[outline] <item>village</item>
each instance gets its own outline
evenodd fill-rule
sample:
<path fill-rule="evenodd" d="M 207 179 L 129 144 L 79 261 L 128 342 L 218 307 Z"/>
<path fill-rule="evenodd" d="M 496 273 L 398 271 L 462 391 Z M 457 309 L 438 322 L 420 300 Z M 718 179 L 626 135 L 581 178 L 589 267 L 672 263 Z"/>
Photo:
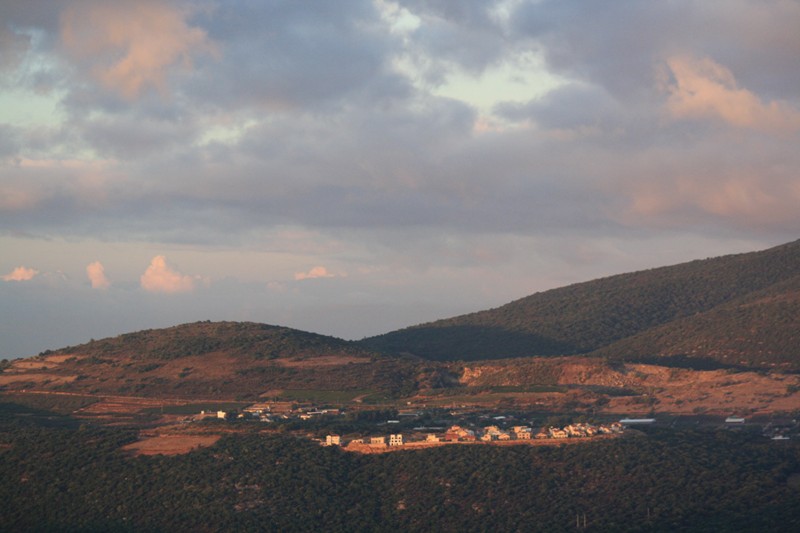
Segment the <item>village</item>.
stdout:
<path fill-rule="evenodd" d="M 459 444 L 520 445 L 556 445 L 619 437 L 629 434 L 641 434 L 629 428 L 656 425 L 656 418 L 639 418 L 629 417 L 600 421 L 578 416 L 574 419 L 562 416 L 550 416 L 546 413 L 483 411 L 474 411 L 470 409 L 402 409 L 381 411 L 355 410 L 286 402 L 265 402 L 250 405 L 237 412 L 221 410 L 204 411 L 184 420 L 195 422 L 208 420 L 234 422 L 257 422 L 294 431 L 314 440 L 323 446 L 336 446 L 348 451 L 363 453 L 381 453 Z M 668 417 L 658 423 L 660 427 L 692 426 L 733 430 L 759 430 L 765 437 L 777 440 L 785 440 L 798 429 L 797 420 L 753 424 L 738 416 L 730 416 L 723 419 L 716 417 Z"/>
<path fill-rule="evenodd" d="M 518 418 L 518 414 L 474 413 L 447 411 L 435 413 L 411 410 L 399 410 L 390 418 L 375 419 L 361 422 L 357 429 L 344 424 L 345 433 L 329 432 L 323 437 L 312 437 L 323 446 L 338 446 L 350 451 L 359 451 L 365 453 L 432 447 L 451 444 L 542 444 L 563 442 L 567 439 L 609 438 L 624 435 L 626 425 L 634 424 L 651 423 L 653 419 L 626 419 L 605 423 L 594 423 L 583 421 L 566 424 L 543 424 L 536 430 Z M 206 421 L 255 421 L 268 424 L 289 425 L 298 429 L 303 424 L 332 430 L 344 423 L 345 415 L 350 415 L 348 420 L 358 419 L 358 415 L 338 408 L 307 408 L 281 409 L 270 403 L 259 403 L 247 407 L 237 413 L 221 410 L 204 411 L 186 420 L 195 422 Z"/>
<path fill-rule="evenodd" d="M 590 438 L 598 436 L 618 436 L 624 434 L 624 425 L 618 421 L 607 425 L 603 424 L 578 423 L 570 424 L 562 428 L 554 427 L 544 427 L 534 434 L 532 428 L 525 426 L 513 426 L 508 430 L 504 430 L 495 425 L 486 426 L 481 430 L 468 429 L 459 425 L 452 425 L 443 433 L 428 432 L 423 437 L 410 440 L 405 438 L 403 433 L 393 433 L 386 436 L 374 436 L 367 438 L 355 438 L 345 442 L 340 435 L 332 434 L 327 435 L 324 441 L 320 441 L 323 446 L 342 446 L 347 450 L 364 452 L 369 451 L 375 452 L 430 447 L 451 444 L 498 444 L 502 443 L 519 444 L 534 441 L 558 440 L 574 438 Z M 418 430 L 414 435 L 421 435 Z"/>

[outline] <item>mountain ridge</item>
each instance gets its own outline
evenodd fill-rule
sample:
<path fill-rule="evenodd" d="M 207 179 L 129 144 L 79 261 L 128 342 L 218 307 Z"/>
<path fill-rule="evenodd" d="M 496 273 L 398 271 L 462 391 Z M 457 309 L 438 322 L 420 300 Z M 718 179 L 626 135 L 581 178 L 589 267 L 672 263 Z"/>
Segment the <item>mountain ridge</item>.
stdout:
<path fill-rule="evenodd" d="M 433 360 L 472 360 L 516 357 L 591 354 L 632 358 L 663 355 L 721 358 L 711 346 L 706 354 L 695 350 L 661 350 L 645 333 L 659 328 L 663 337 L 673 334 L 668 326 L 700 316 L 740 300 L 745 301 L 763 292 L 777 298 L 782 283 L 794 291 L 800 279 L 800 240 L 760 251 L 722 256 L 600 278 L 529 295 L 499 307 L 417 325 L 362 340 L 363 345 L 373 349 L 397 353 L 407 353 Z M 762 341 L 776 343 L 774 349 L 762 349 L 759 354 L 737 353 L 730 345 L 725 359 L 742 361 L 751 366 L 761 363 L 800 367 L 800 347 L 773 357 L 787 346 L 794 330 L 800 329 L 800 309 L 792 303 L 782 316 L 781 329 L 772 326 L 770 335 Z M 767 361 L 757 361 L 765 353 L 771 354 Z M 640 343 L 624 342 L 638 336 Z M 697 335 L 709 336 L 708 327 Z"/>

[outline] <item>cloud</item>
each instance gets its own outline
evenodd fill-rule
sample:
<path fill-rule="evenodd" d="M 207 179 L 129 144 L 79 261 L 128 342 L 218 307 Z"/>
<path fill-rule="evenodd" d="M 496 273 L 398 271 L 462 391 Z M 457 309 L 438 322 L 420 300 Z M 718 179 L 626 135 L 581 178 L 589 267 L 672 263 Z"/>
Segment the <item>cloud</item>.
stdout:
<path fill-rule="evenodd" d="M 190 276 L 184 275 L 172 269 L 166 264 L 166 260 L 164 256 L 156 256 L 152 260 L 145 273 L 141 275 L 140 280 L 141 287 L 148 292 L 172 293 L 189 292 L 193 290 L 195 286 L 195 280 Z"/>
<path fill-rule="evenodd" d="M 734 76 L 730 70 L 708 58 L 699 59 L 689 56 L 677 56 L 667 60 L 667 65 L 674 79 L 674 83 L 668 86 L 669 96 L 666 107 L 674 118 L 683 119 L 719 119 L 733 126 L 753 129 L 765 132 L 791 132 L 800 130 L 800 110 L 785 102 L 775 101 L 764 103 L 754 92 L 738 87 Z"/>
<path fill-rule="evenodd" d="M 5 281 L 28 281 L 34 278 L 39 272 L 35 269 L 29 268 L 22 266 L 20 266 L 15 268 L 12 272 L 1 277 Z"/>
<path fill-rule="evenodd" d="M 147 88 L 155 88 L 163 94 L 167 93 L 167 75 L 176 67 L 185 71 L 192 70 L 192 56 L 217 52 L 204 30 L 187 25 L 188 10 L 177 8 L 165 2 L 150 0 L 135 2 L 108 2 L 91 0 L 74 3 L 63 11 L 61 18 L 61 37 L 67 53 L 75 59 L 88 65 L 94 78 L 104 86 L 118 93 L 127 100 L 134 100 Z"/>
<path fill-rule="evenodd" d="M 294 274 L 294 279 L 297 280 L 315 279 L 322 278 L 329 278 L 336 277 L 336 275 L 328 272 L 327 268 L 323 266 L 315 266 L 306 273 L 300 272 Z"/>
<path fill-rule="evenodd" d="M 7 70 L 9 71 L 17 67 L 22 60 L 30 45 L 30 37 L 26 35 L 21 35 L 5 27 L 0 27 L 0 74 Z"/>
<path fill-rule="evenodd" d="M 96 261 L 87 265 L 86 270 L 87 275 L 91 283 L 92 288 L 97 289 L 106 289 L 110 287 L 110 282 L 105 274 L 104 267 L 99 261 Z"/>

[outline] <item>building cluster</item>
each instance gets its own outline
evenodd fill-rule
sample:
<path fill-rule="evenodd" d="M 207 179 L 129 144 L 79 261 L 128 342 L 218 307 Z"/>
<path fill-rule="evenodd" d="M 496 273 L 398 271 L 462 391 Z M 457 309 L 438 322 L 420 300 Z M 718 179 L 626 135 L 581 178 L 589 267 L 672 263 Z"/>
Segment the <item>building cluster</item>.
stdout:
<path fill-rule="evenodd" d="M 234 412 L 221 410 L 215 411 L 204 410 L 186 420 L 193 421 L 200 421 L 208 419 L 215 419 L 229 420 L 240 419 L 258 421 L 267 423 L 279 420 L 286 420 L 295 419 L 306 420 L 325 415 L 331 415 L 336 416 L 345 414 L 342 409 L 330 408 L 321 409 L 314 407 L 292 407 L 289 402 L 273 402 L 271 403 L 256 403 L 244 408 L 239 412 Z"/>
<path fill-rule="evenodd" d="M 434 433 L 427 433 L 424 440 L 404 441 L 403 434 L 392 434 L 388 437 L 380 436 L 353 439 L 347 443 L 357 446 L 382 447 L 402 446 L 406 444 L 474 442 L 517 441 L 528 441 L 532 439 L 552 439 L 585 438 L 601 435 L 620 434 L 624 432 L 624 426 L 618 422 L 605 425 L 595 425 L 587 423 L 579 423 L 571 424 L 562 428 L 554 427 L 545 427 L 534 435 L 531 428 L 524 426 L 514 426 L 509 430 L 504 430 L 495 425 L 487 426 L 477 431 L 457 425 L 453 425 L 442 434 Z M 339 446 L 343 444 L 340 435 L 328 435 L 323 444 L 327 446 Z"/>
<path fill-rule="evenodd" d="M 608 425 L 595 425 L 587 423 L 577 423 L 568 425 L 562 428 L 553 427 L 543 428 L 540 432 L 536 434 L 535 438 L 540 439 L 552 438 L 557 439 L 593 437 L 595 435 L 623 433 L 624 427 L 619 421 Z"/>

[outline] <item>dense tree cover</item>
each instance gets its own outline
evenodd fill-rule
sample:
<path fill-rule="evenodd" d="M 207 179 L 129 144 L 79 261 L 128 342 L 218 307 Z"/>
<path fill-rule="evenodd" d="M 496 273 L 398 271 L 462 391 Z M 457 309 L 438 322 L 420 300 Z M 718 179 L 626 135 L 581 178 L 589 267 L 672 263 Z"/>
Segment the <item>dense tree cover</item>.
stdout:
<path fill-rule="evenodd" d="M 131 430 L 64 426 L 45 427 L 16 412 L 0 418 L 0 531 L 74 530 L 89 531 L 314 531 L 520 531 L 566 530 L 575 527 L 575 518 L 586 516 L 587 531 L 740 531 L 793 530 L 800 528 L 800 491 L 790 480 L 800 472 L 800 449 L 791 442 L 776 443 L 743 433 L 696 433 L 655 431 L 646 436 L 558 447 L 528 447 L 454 446 L 373 456 L 352 454 L 286 435 L 230 434 L 211 447 L 181 456 L 129 457 L 118 448 L 135 437 Z"/>
<path fill-rule="evenodd" d="M 710 359 L 722 364 L 767 367 L 782 367 L 791 370 L 800 370 L 800 357 L 797 350 L 800 345 L 800 275 L 789 280 L 734 300 L 705 312 L 677 320 L 622 340 L 595 352 L 595 354 L 628 359 L 641 359 L 641 354 L 655 354 L 668 357 L 685 356 Z"/>
<path fill-rule="evenodd" d="M 405 352 L 436 360 L 471 360 L 543 355 L 560 355 L 592 352 L 637 335 L 656 330 L 661 338 L 680 338 L 681 343 L 664 350 L 665 355 L 679 355 L 719 357 L 721 344 L 732 355 L 751 364 L 788 361 L 800 369 L 798 344 L 793 336 L 800 328 L 797 295 L 800 291 L 800 240 L 764 251 L 716 258 L 610 277 L 534 294 L 498 308 L 415 326 L 364 340 L 364 345 L 376 349 L 400 353 Z M 659 354 L 659 343 L 643 342 L 623 346 L 631 357 Z M 739 337 L 747 337 L 753 329 L 755 321 L 758 340 L 750 344 L 738 342 Z"/>

